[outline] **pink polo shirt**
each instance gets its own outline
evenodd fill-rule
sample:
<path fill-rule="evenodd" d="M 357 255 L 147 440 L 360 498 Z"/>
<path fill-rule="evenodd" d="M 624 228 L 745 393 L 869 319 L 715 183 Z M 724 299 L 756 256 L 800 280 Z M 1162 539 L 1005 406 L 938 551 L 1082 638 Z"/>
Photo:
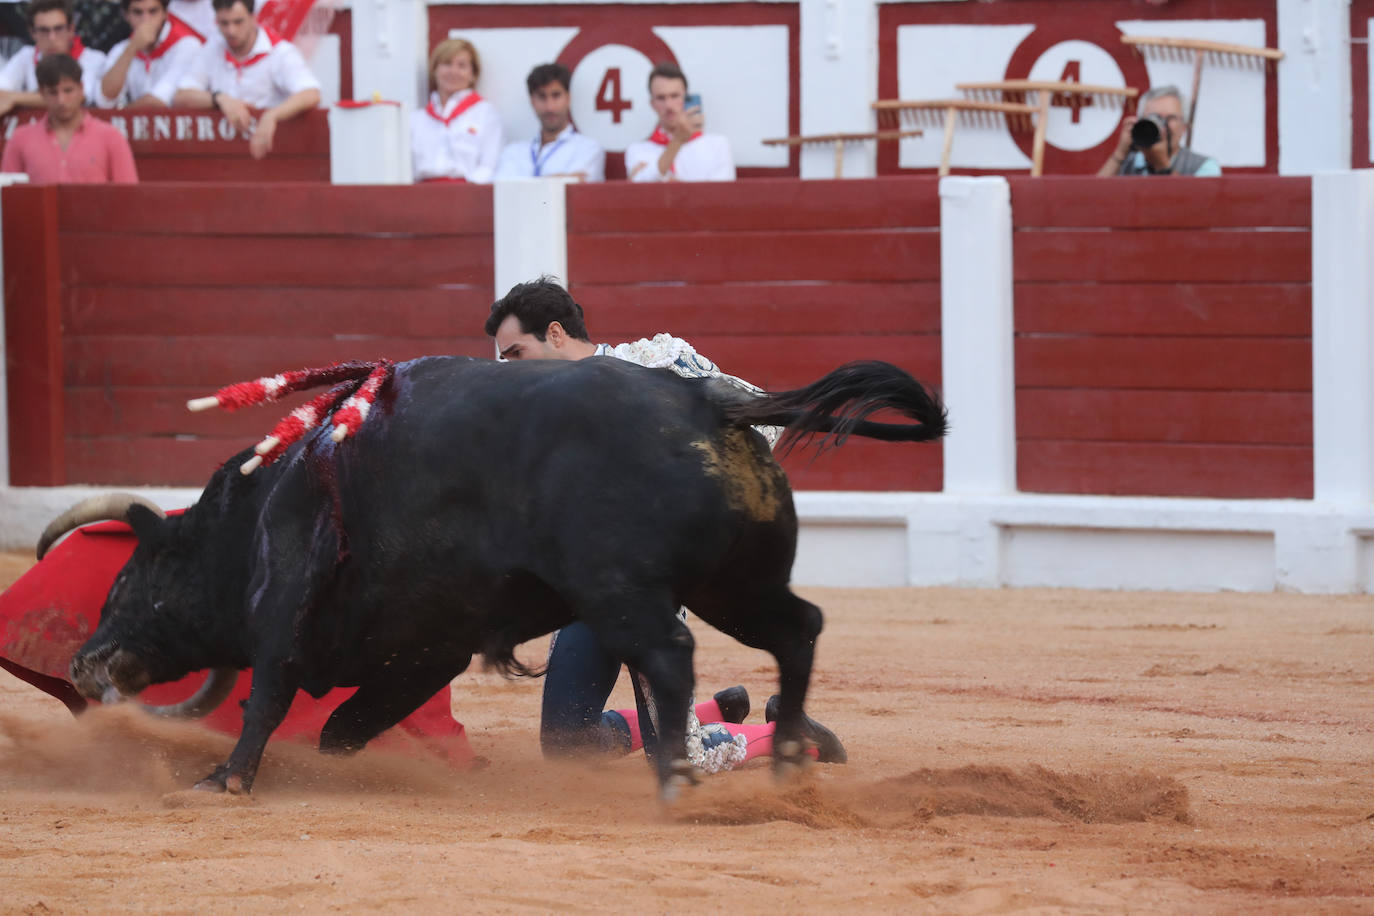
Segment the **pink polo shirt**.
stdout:
<path fill-rule="evenodd" d="M 118 130 L 102 120 L 83 114 L 82 122 L 73 134 L 66 149 L 61 148 L 45 117 L 18 128 L 6 144 L 0 171 L 26 173 L 32 183 L 42 184 L 61 183 L 137 183 L 138 177 L 129 143 Z"/>

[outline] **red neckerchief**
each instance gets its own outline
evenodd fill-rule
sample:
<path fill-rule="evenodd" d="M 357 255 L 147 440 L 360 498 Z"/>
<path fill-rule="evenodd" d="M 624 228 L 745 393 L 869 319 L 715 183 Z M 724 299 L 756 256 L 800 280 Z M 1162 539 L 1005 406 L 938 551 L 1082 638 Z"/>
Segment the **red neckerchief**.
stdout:
<path fill-rule="evenodd" d="M 649 141 L 656 144 L 666 146 L 671 142 L 671 137 L 664 132 L 661 127 L 657 127 L 650 137 Z M 688 142 L 702 136 L 703 131 L 697 131 L 691 135 Z"/>
<path fill-rule="evenodd" d="M 235 67 L 236 71 L 241 74 L 244 69 L 257 63 L 269 56 L 271 50 L 253 55 L 242 61 L 237 60 L 232 52 L 226 47 L 225 60 Z M 258 26 L 268 38 L 271 46 L 274 46 L 283 40 L 277 33 L 263 23 Z M 254 43 L 256 45 L 256 36 Z"/>
<path fill-rule="evenodd" d="M 444 117 L 435 109 L 433 97 L 428 103 L 425 110 L 432 117 L 442 123 L 447 127 L 462 114 L 482 100 L 483 99 L 473 90 L 469 96 L 460 101 L 449 116 Z"/>
<path fill-rule="evenodd" d="M 79 59 L 86 49 L 78 36 L 73 36 L 72 43 L 67 54 L 75 60 Z M 35 53 L 34 57 L 35 63 L 42 59 L 42 53 L 35 49 Z"/>
<path fill-rule="evenodd" d="M 177 42 L 187 37 L 193 37 L 203 43 L 203 39 L 198 32 L 178 18 L 169 14 L 167 20 L 171 25 L 166 39 L 158 44 L 150 52 L 140 52 L 135 56 L 145 64 L 145 72 L 149 72 L 153 61 L 158 59 L 170 50 Z"/>

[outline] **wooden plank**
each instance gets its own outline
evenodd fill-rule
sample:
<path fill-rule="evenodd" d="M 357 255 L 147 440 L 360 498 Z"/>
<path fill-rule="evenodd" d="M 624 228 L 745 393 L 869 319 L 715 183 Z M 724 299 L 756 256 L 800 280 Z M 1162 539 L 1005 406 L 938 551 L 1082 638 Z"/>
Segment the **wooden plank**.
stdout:
<path fill-rule="evenodd" d="M 1300 230 L 1259 231 L 1197 230 L 1144 230 L 1115 233 L 1087 230 L 1046 231 L 1020 230 L 1014 234 L 1014 278 L 1016 282 L 1178 283 L 1217 282 L 1246 282 L 1307 283 L 1311 277 L 1311 233 Z"/>
<path fill-rule="evenodd" d="M 164 183 L 205 183 L 251 185 L 310 182 L 327 185 L 330 178 L 330 163 L 326 157 L 284 157 L 275 155 L 262 161 L 238 156 L 210 157 L 152 156 L 135 160 L 142 187 Z"/>
<path fill-rule="evenodd" d="M 422 287 L 451 283 L 475 285 L 492 282 L 494 260 L 491 240 L 452 236 L 394 237 L 296 237 L 289 239 L 250 236 L 158 238 L 155 250 L 145 235 L 62 234 L 63 282 L 69 285 L 131 284 L 231 286 L 245 290 L 251 286 L 401 286 Z M 156 250 L 157 271 L 149 271 L 151 251 Z"/>
<path fill-rule="evenodd" d="M 350 288 L 292 287 L 114 286 L 80 286 L 63 289 L 63 323 L 71 336 L 125 335 L 241 337 L 245 328 L 258 328 L 277 337 L 306 337 L 377 334 L 382 320 L 389 336 L 430 338 L 440 350 L 449 341 L 479 336 L 492 299 L 490 282 L 475 286 L 446 285 L 441 288 L 355 287 Z"/>
<path fill-rule="evenodd" d="M 1088 335 L 1188 335 L 1309 337 L 1311 330 L 1311 288 L 1309 284 L 1196 283 L 1164 284 L 1132 284 L 1018 283 L 1015 288 L 1015 327 L 1020 334 L 1045 333 Z"/>
<path fill-rule="evenodd" d="M 697 284 L 691 286 L 575 284 L 571 292 L 584 307 L 591 335 L 596 339 L 617 342 L 666 332 L 691 340 L 702 334 L 719 333 L 724 327 L 739 335 L 870 333 L 938 333 L 940 328 L 940 288 L 937 282 L 893 283 L 833 283 L 801 284 L 779 283 Z"/>
<path fill-rule="evenodd" d="M 1011 176 L 1013 224 L 1016 229 L 1039 227 L 1100 227 L 1140 229 L 1246 227 L 1311 227 L 1311 177 L 1283 177 L 1268 175 L 1226 176 L 1222 178 L 1195 179 L 1184 182 L 1154 181 L 1103 181 L 1095 176 L 1046 176 L 1040 181 Z"/>
<path fill-rule="evenodd" d="M 818 454 L 812 449 L 798 450 L 780 459 L 794 490 L 915 491 L 939 491 L 943 485 L 942 449 L 936 444 L 887 443 L 851 438 L 841 447 Z"/>
<path fill-rule="evenodd" d="M 218 183 L 209 185 L 63 185 L 59 194 L 59 219 L 63 233 L 108 233 L 186 236 L 279 235 L 343 235 L 396 234 L 408 236 L 447 235 L 490 235 L 492 228 L 491 186 L 452 184 L 401 186 L 345 186 L 288 183 L 266 186 L 237 187 Z"/>
<path fill-rule="evenodd" d="M 1312 445 L 1312 396 L 1305 392 L 1169 391 L 1057 389 L 1025 388 L 1016 391 L 1016 425 L 1018 441 L 1057 440 L 1295 445 Z"/>
<path fill-rule="evenodd" d="M 569 237 L 569 273 L 584 283 L 713 283 L 747 281 L 818 280 L 841 281 L 898 281 L 939 279 L 939 232 L 879 231 L 775 233 L 713 232 L 709 233 L 613 234 Z"/>
<path fill-rule="evenodd" d="M 806 230 L 917 227 L 939 226 L 938 180 L 932 177 L 904 177 L 861 181 L 761 179 L 746 182 L 634 184 L 616 183 L 571 185 L 568 189 L 568 230 L 570 235 L 601 233 L 648 233 L 689 231 Z"/>
<path fill-rule="evenodd" d="M 1282 446 L 1027 441 L 1017 445 L 1018 488 L 1024 492 L 1219 498 L 1289 498 L 1310 499 L 1312 495 L 1312 451 L 1308 447 Z"/>
<path fill-rule="evenodd" d="M 58 291 L 61 272 L 56 186 L 12 185 L 3 189 L 3 256 L 5 265 L 3 307 L 9 450 L 9 483 L 16 486 L 49 486 L 66 484 L 63 431 L 61 298 Z"/>
<path fill-rule="evenodd" d="M 252 443 L 226 439 L 187 439 L 112 437 L 107 438 L 69 437 L 66 443 L 67 457 L 66 472 L 71 483 L 104 486 L 203 486 L 224 462 Z"/>
<path fill-rule="evenodd" d="M 1280 338 L 1096 338 L 1018 337 L 1015 344 L 1017 387 L 1184 389 L 1310 392 L 1311 388 L 1312 356 L 1309 341 Z"/>
<path fill-rule="evenodd" d="M 401 360 L 442 352 L 483 357 L 491 355 L 490 338 L 451 339 L 440 352 L 431 340 L 420 338 L 276 338 L 265 335 L 234 338 L 126 337 L 79 338 L 67 341 L 64 349 L 65 385 L 93 387 L 198 387 L 207 395 L 227 384 L 269 375 L 288 369 L 321 366 L 338 361 L 386 358 Z"/>
<path fill-rule="evenodd" d="M 163 439 L 183 437 L 224 439 L 250 445 L 261 440 L 283 416 L 316 393 L 301 393 L 251 409 L 232 411 L 215 410 L 192 413 L 185 406 L 189 399 L 209 394 L 213 387 L 179 386 L 146 387 L 76 386 L 66 388 L 66 434 L 70 437 L 125 437 Z"/>

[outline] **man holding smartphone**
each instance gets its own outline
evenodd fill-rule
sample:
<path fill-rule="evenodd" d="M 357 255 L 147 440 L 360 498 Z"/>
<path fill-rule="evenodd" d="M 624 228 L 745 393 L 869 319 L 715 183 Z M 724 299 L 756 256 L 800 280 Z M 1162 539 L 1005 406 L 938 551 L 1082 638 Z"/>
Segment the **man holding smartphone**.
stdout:
<path fill-rule="evenodd" d="M 669 63 L 660 63 L 651 70 L 648 82 L 651 105 L 659 118 L 658 125 L 649 139 L 630 144 L 625 153 L 626 172 L 630 180 L 636 182 L 671 181 L 733 181 L 736 175 L 728 139 L 721 135 L 704 133 L 700 95 L 688 95 L 688 80 L 678 67 Z"/>

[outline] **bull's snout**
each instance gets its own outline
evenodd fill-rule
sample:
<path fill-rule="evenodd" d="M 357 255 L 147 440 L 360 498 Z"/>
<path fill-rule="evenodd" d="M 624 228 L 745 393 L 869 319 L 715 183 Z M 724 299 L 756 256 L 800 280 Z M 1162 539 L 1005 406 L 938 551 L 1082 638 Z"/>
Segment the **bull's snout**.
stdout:
<path fill-rule="evenodd" d="M 109 645 L 74 656 L 69 668 L 70 680 L 80 694 L 90 699 L 96 699 L 104 703 L 118 702 L 141 692 L 151 682 L 146 669 L 136 656 L 113 645 Z"/>

